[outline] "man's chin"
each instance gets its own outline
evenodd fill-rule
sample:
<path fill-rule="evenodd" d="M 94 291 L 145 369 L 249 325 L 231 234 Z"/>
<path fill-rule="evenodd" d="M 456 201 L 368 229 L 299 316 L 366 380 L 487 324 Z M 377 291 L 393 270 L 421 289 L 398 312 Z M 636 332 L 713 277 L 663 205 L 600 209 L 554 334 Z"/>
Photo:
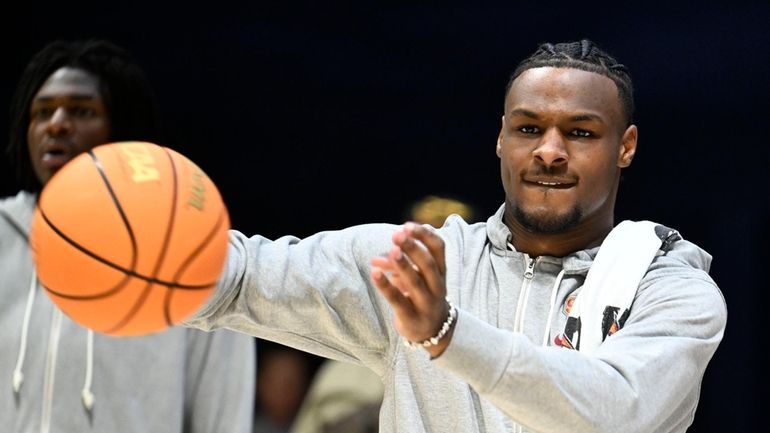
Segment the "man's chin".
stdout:
<path fill-rule="evenodd" d="M 519 207 L 514 207 L 514 219 L 523 227 L 527 230 L 536 233 L 553 235 L 566 232 L 576 227 L 582 219 L 582 213 L 579 208 L 572 208 L 569 212 L 561 214 L 551 213 L 541 213 L 527 212 Z"/>

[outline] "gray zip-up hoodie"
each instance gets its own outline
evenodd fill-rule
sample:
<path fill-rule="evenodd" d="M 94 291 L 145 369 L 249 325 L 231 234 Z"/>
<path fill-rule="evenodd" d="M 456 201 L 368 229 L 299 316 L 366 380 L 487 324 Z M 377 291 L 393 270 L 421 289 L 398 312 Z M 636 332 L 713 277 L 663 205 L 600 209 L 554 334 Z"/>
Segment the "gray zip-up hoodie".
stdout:
<path fill-rule="evenodd" d="M 90 332 L 71 321 L 50 301 L 33 276 L 33 266 L 27 242 L 28 232 L 36 197 L 26 193 L 20 194 L 0 201 L 0 431 L 4 433 L 82 433 L 86 432 L 135 433 L 226 433 L 251 432 L 254 396 L 255 354 L 253 338 L 225 331 L 208 333 L 180 327 L 143 337 L 116 338 Z"/>
<path fill-rule="evenodd" d="M 392 310 L 369 280 L 370 258 L 388 252 L 395 225 L 376 224 L 317 234 L 303 240 L 287 236 L 273 241 L 232 231 L 228 263 L 215 295 L 187 324 L 205 329 L 228 327 L 331 358 L 361 363 L 380 375 L 386 387 L 380 415 L 380 432 L 507 432 L 528 431 L 544 433 L 684 432 L 693 420 L 702 376 L 723 335 L 727 311 L 721 293 L 707 273 L 711 257 L 689 241 L 680 240 L 668 245 L 666 253 L 656 257 L 641 282 L 625 325 L 590 355 L 553 345 L 553 339 L 565 328 L 568 300 L 577 294 L 599 248 L 576 252 L 563 258 L 545 257 L 532 258 L 511 248 L 511 233 L 502 221 L 503 207 L 485 223 L 468 225 L 458 217 L 450 217 L 438 232 L 446 242 L 447 295 L 460 311 L 450 345 L 440 357 L 431 361 L 426 351 L 405 348 L 392 324 Z"/>

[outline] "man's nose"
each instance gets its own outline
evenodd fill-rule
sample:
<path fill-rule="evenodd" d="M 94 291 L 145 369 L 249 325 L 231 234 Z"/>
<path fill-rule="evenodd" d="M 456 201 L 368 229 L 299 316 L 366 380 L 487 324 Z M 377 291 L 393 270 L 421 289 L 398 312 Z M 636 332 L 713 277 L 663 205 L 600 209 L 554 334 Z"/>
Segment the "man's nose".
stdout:
<path fill-rule="evenodd" d="M 564 138 L 560 131 L 553 128 L 546 131 L 543 135 L 541 140 L 533 153 L 534 158 L 540 163 L 549 168 L 564 165 L 566 164 L 569 158 Z"/>
<path fill-rule="evenodd" d="M 65 107 L 57 107 L 54 111 L 48 121 L 47 128 L 49 134 L 53 136 L 58 136 L 65 135 L 71 132 L 72 126 L 70 115 Z"/>

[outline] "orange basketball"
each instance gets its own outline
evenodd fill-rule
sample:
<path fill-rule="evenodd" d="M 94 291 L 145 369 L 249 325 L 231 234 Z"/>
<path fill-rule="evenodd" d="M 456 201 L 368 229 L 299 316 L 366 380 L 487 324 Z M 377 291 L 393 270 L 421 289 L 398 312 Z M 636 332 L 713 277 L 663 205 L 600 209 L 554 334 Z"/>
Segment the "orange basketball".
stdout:
<path fill-rule="evenodd" d="M 31 227 L 30 242 L 39 280 L 51 298 L 73 321 L 100 333 L 124 336 L 149 334 L 179 323 L 197 310 L 212 292 L 223 269 L 227 248 L 229 217 L 217 188 L 204 172 L 186 157 L 168 148 L 145 142 L 121 142 L 99 146 L 74 158 L 52 177 L 41 192 Z"/>

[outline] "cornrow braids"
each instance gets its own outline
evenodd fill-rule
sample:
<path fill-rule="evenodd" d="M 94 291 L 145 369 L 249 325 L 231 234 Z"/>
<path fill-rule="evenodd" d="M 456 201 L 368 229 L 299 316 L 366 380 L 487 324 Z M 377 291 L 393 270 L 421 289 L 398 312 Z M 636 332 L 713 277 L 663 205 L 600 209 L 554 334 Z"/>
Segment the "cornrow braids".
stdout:
<path fill-rule="evenodd" d="M 39 191 L 42 186 L 34 173 L 30 159 L 27 141 L 27 132 L 30 120 L 30 106 L 36 94 L 50 76 L 57 70 L 63 67 L 83 69 L 99 79 L 99 90 L 110 120 L 110 141 L 140 140 L 159 143 L 162 138 L 159 112 L 154 95 L 142 69 L 125 49 L 105 40 L 91 39 L 73 41 L 53 41 L 36 53 L 25 67 L 11 101 L 9 115 L 9 140 L 6 152 L 17 171 L 17 176 L 23 189 L 34 192 Z"/>
<path fill-rule="evenodd" d="M 612 79 L 617 87 L 627 126 L 633 123 L 634 104 L 633 93 L 633 86 L 630 72 L 627 67 L 620 63 L 613 57 L 598 47 L 595 43 L 588 39 L 583 39 L 579 41 L 553 44 L 549 43 L 541 43 L 533 54 L 519 63 L 510 78 L 506 86 L 505 95 L 509 92 L 514 80 L 525 71 L 529 69 L 541 67 L 572 68 L 600 74 Z"/>

